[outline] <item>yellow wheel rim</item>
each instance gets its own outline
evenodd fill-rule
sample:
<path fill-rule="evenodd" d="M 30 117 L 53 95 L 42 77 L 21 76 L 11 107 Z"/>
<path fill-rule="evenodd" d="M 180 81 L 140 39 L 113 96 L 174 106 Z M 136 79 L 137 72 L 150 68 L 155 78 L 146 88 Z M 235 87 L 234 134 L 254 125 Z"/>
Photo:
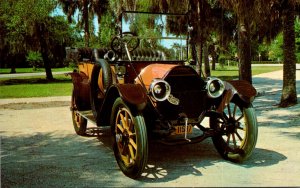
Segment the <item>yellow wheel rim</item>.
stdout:
<path fill-rule="evenodd" d="M 120 157 L 126 167 L 134 165 L 136 158 L 138 148 L 137 147 L 137 143 L 136 134 L 135 130 L 133 117 L 129 110 L 125 108 L 120 108 L 117 114 L 115 124 L 115 137 Z"/>

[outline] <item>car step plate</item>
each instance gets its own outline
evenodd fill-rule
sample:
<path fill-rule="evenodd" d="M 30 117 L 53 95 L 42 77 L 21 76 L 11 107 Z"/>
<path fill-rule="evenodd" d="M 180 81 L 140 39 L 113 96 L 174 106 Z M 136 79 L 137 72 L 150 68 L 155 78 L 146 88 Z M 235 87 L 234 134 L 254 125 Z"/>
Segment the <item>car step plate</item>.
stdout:
<path fill-rule="evenodd" d="M 78 114 L 89 121 L 90 121 L 95 124 L 96 124 L 96 121 L 93 115 L 92 110 L 87 110 L 89 111 L 77 111 Z"/>

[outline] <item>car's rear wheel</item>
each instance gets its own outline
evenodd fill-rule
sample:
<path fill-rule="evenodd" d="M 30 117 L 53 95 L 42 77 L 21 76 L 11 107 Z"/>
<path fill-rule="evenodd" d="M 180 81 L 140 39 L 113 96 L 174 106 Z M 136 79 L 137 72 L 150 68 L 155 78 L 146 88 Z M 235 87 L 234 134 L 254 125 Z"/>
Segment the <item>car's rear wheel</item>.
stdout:
<path fill-rule="evenodd" d="M 76 133 L 77 134 L 83 136 L 86 134 L 87 124 L 87 120 L 78 114 L 78 111 L 81 109 L 78 109 L 78 105 L 77 103 L 79 102 L 75 95 L 74 91 L 72 92 L 71 105 L 71 109 L 73 125 L 74 129 Z"/>
<path fill-rule="evenodd" d="M 257 140 L 258 132 L 257 121 L 255 111 L 252 106 L 246 108 L 233 102 L 229 102 L 231 103 L 225 108 L 223 113 L 223 117 L 217 118 L 210 118 L 210 125 L 212 129 L 218 130 L 219 134 L 211 138 L 217 150 L 221 156 L 225 159 L 235 162 L 241 162 L 247 159 L 252 153 L 255 147 Z"/>
<path fill-rule="evenodd" d="M 115 157 L 120 168 L 125 175 L 131 178 L 138 178 L 141 174 L 144 169 L 147 162 L 148 156 L 148 144 L 146 127 L 143 115 L 138 112 L 132 112 L 128 106 L 124 102 L 120 97 L 114 103 L 112 110 L 111 120 L 112 132 L 114 142 L 113 147 Z"/>
<path fill-rule="evenodd" d="M 98 114 L 100 110 L 106 90 L 112 85 L 112 73 L 109 65 L 105 60 L 101 59 L 96 62 L 96 63 L 93 68 L 91 76 L 90 89 L 90 99 L 91 107 L 94 117 L 98 124 Z M 103 87 L 103 90 L 99 87 L 99 79 L 103 79 L 100 82 Z"/>

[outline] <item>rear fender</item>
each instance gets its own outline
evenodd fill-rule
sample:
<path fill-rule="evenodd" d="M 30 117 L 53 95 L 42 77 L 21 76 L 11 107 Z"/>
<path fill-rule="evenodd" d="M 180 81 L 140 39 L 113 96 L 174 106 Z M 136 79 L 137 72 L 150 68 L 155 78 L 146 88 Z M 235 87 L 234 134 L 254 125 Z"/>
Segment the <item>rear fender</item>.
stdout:
<path fill-rule="evenodd" d="M 89 79 L 87 75 L 85 73 L 81 72 L 71 72 L 73 73 L 68 73 L 65 75 L 69 75 L 71 76 L 74 89 L 73 92 L 74 92 L 74 96 L 77 102 L 76 101 L 76 105 L 79 109 L 80 110 L 86 110 L 90 109 L 90 88 Z"/>
<path fill-rule="evenodd" d="M 219 105 L 217 109 L 217 112 L 222 113 L 226 106 L 233 100 L 238 103 L 247 108 L 248 107 L 250 106 L 254 99 L 257 94 L 257 92 L 255 88 L 248 82 L 243 80 L 231 80 L 233 81 L 228 81 L 224 82 L 225 86 L 225 90 L 223 95 L 222 100 Z"/>
<path fill-rule="evenodd" d="M 138 84 L 116 84 L 112 86 L 111 86 L 106 93 L 106 96 L 100 112 L 99 120 L 96 121 L 99 122 L 99 125 L 108 125 L 110 121 L 111 111 L 112 108 L 115 100 L 119 97 L 121 97 L 126 104 L 131 108 L 131 110 L 137 111 L 141 111 L 146 107 L 147 101 L 147 94 L 142 86 Z"/>

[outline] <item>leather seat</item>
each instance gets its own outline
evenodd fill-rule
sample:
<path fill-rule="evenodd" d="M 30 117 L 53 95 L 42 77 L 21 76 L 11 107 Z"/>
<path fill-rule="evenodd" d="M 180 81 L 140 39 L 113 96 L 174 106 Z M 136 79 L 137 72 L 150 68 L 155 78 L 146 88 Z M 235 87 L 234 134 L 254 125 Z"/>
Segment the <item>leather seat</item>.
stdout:
<path fill-rule="evenodd" d="M 156 50 L 148 49 L 144 48 L 146 49 L 137 49 L 132 52 L 131 51 L 132 60 L 141 61 L 164 61 L 165 59 L 165 57 L 164 52 L 160 51 L 161 50 Z M 124 56 L 124 60 L 128 60 L 127 56 Z"/>

